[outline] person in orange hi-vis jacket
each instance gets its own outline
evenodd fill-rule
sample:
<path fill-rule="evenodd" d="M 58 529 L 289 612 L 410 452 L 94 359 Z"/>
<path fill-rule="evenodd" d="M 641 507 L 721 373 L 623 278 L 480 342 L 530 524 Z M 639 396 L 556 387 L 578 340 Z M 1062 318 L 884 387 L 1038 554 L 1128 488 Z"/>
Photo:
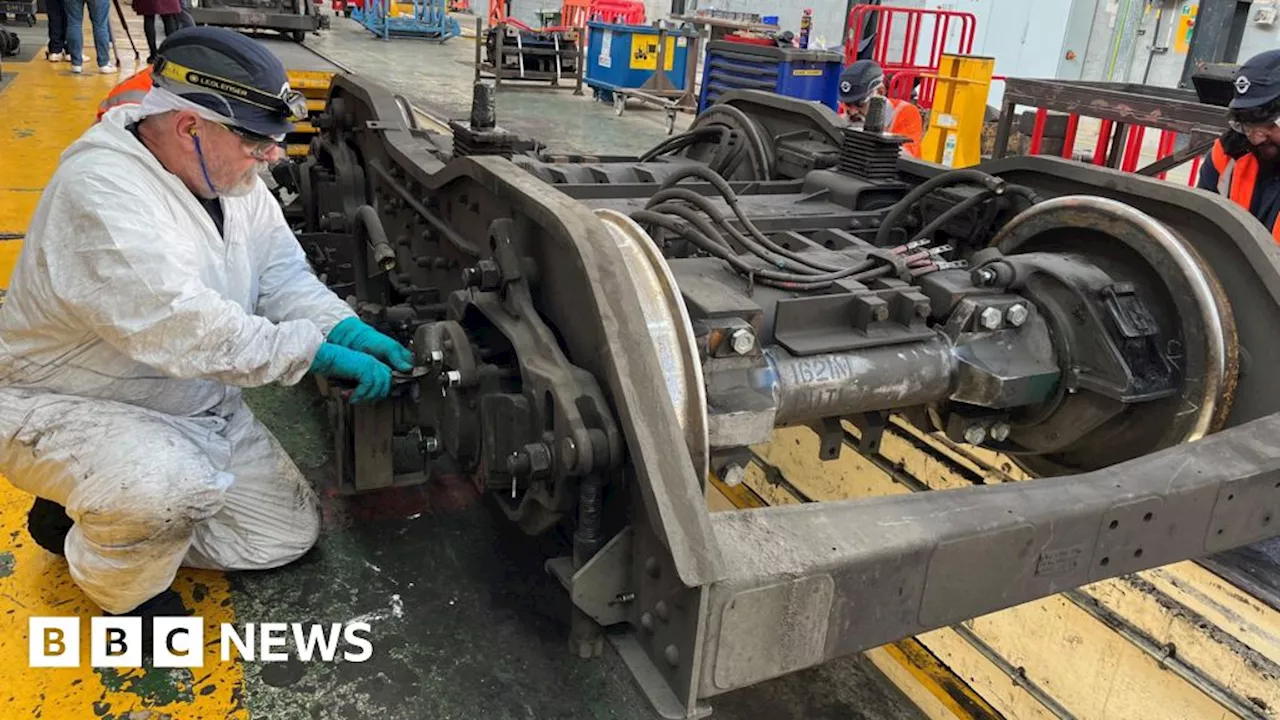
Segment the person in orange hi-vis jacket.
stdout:
<path fill-rule="evenodd" d="M 1201 169 L 1197 187 L 1219 193 L 1249 212 L 1267 228 L 1276 242 L 1280 245 L 1280 49 L 1263 51 L 1246 61 L 1236 72 L 1233 79 L 1234 95 L 1227 109 L 1227 129 L 1215 143 Z"/>
<path fill-rule="evenodd" d="M 839 92 L 842 114 L 855 123 L 860 122 L 866 113 L 868 102 L 874 95 L 886 96 L 887 101 L 886 133 L 908 137 L 908 142 L 903 145 L 903 151 L 914 157 L 920 157 L 920 144 L 923 134 L 923 120 L 919 109 L 909 101 L 887 98 L 884 72 L 880 65 L 873 60 L 857 60 L 843 69 L 840 77 Z"/>
<path fill-rule="evenodd" d="M 141 104 L 143 99 L 153 86 L 152 77 L 152 66 L 148 65 L 138 72 L 116 85 L 108 94 L 100 104 L 96 115 L 95 122 L 100 120 L 107 111 L 119 105 L 132 104 Z"/>

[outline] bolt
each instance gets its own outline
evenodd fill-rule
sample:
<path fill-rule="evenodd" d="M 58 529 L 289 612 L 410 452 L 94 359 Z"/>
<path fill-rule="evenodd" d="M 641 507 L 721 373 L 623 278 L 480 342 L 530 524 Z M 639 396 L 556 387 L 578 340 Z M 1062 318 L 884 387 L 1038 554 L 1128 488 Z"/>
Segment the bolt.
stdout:
<path fill-rule="evenodd" d="M 484 292 L 496 290 L 501 286 L 501 269 L 497 262 L 489 259 L 484 259 L 477 262 L 475 266 L 465 268 L 463 272 L 463 284 L 467 287 L 475 287 Z"/>
<path fill-rule="evenodd" d="M 746 479 L 746 471 L 741 465 L 733 464 L 725 469 L 722 480 L 728 487 L 735 487 L 741 484 Z"/>
<path fill-rule="evenodd" d="M 626 593 L 620 593 L 616 595 L 612 604 L 628 604 L 634 601 L 635 597 L 635 593 L 631 592 Z"/>
<path fill-rule="evenodd" d="M 1006 423 L 1002 422 L 998 422 L 992 425 L 990 432 L 991 439 L 997 442 L 1004 442 L 1008 437 L 1011 431 L 1011 427 Z"/>
<path fill-rule="evenodd" d="M 439 366 L 443 364 L 444 356 L 443 352 L 439 350 L 433 350 L 428 353 L 427 361 L 430 366 Z"/>
<path fill-rule="evenodd" d="M 751 331 L 745 328 L 741 328 L 733 332 L 730 337 L 731 347 L 736 354 L 745 355 L 749 353 L 755 346 L 755 338 Z"/>
<path fill-rule="evenodd" d="M 964 436 L 965 441 L 971 445 L 981 445 L 986 438 L 986 431 L 981 425 L 973 425 L 966 429 Z"/>
<path fill-rule="evenodd" d="M 1000 327 L 1003 317 L 1003 315 L 999 309 L 994 307 L 988 307 L 982 311 L 979 317 L 979 322 L 981 327 L 988 330 L 994 330 Z"/>
<path fill-rule="evenodd" d="M 649 557 L 645 563 L 645 572 L 652 578 L 657 578 L 660 573 L 660 564 L 656 557 Z"/>
<path fill-rule="evenodd" d="M 439 451 L 440 447 L 440 442 L 437 436 L 425 436 L 422 441 L 422 449 L 428 454 L 433 454 Z"/>
<path fill-rule="evenodd" d="M 1025 323 L 1029 315 L 1029 309 L 1024 305 L 1019 303 L 1011 306 L 1007 309 L 1005 317 L 1008 323 L 1014 327 L 1018 327 Z"/>
<path fill-rule="evenodd" d="M 460 384 L 461 380 L 461 375 L 459 371 L 455 370 L 449 370 L 443 374 L 444 384 L 447 387 L 454 387 Z"/>
<path fill-rule="evenodd" d="M 997 274 L 995 270 L 991 268 L 981 268 L 974 271 L 972 279 L 975 284 L 979 286 L 985 286 L 994 283 L 997 278 Z"/>
<path fill-rule="evenodd" d="M 670 613 L 669 608 L 665 601 L 658 601 L 655 606 L 655 612 L 658 618 L 664 621 L 668 621 L 670 617 Z"/>
<path fill-rule="evenodd" d="M 572 467 L 577 464 L 577 447 L 576 443 L 572 437 L 566 437 L 562 440 L 560 449 L 563 466 L 567 468 Z"/>
<path fill-rule="evenodd" d="M 887 306 L 881 305 L 874 308 L 872 312 L 872 319 L 876 322 L 883 322 L 888 319 L 889 311 Z"/>
<path fill-rule="evenodd" d="M 546 472 L 552 466 L 552 451 L 550 447 L 544 443 L 532 443 L 524 446 L 522 453 L 528 458 L 530 471 L 535 474 Z"/>
<path fill-rule="evenodd" d="M 679 652 L 675 645 L 668 645 L 664 651 L 664 656 L 667 662 L 674 667 L 679 665 Z"/>
<path fill-rule="evenodd" d="M 655 625 L 653 614 L 646 612 L 641 615 L 640 621 L 641 627 L 646 631 L 653 632 Z"/>
<path fill-rule="evenodd" d="M 530 472 L 531 462 L 528 454 L 522 451 L 514 451 L 507 457 L 506 468 L 508 473 L 514 476 L 526 475 Z"/>

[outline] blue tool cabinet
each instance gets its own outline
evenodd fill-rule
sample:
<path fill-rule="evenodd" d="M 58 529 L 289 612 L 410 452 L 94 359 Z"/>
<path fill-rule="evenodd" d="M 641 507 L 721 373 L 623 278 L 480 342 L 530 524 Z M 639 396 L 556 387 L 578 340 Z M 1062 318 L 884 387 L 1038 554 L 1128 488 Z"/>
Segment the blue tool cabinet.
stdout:
<path fill-rule="evenodd" d="M 836 52 L 756 45 L 745 43 L 720 40 L 708 43 L 698 107 L 699 113 L 715 101 L 718 96 L 728 91 L 738 89 L 755 89 L 822 103 L 833 109 L 837 109 L 839 78 L 842 67 L 842 57 Z"/>

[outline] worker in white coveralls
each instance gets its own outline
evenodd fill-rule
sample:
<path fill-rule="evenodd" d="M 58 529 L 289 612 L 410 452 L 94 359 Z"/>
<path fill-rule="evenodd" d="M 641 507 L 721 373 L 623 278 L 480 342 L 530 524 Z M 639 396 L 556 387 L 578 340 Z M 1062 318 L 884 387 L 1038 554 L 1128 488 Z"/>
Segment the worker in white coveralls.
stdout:
<path fill-rule="evenodd" d="M 281 157 L 282 137 L 305 112 L 305 100 L 289 88 L 282 64 L 260 44 L 228 29 L 203 27 L 178 31 L 159 48 L 152 89 L 141 103 L 113 108 L 65 152 L 37 207 L 0 314 L 0 470 L 14 486 L 37 496 L 27 523 L 39 545 L 66 556 L 74 582 L 107 613 L 149 616 L 187 614 L 171 585 L 180 566 L 234 570 L 275 568 L 301 557 L 317 540 L 319 521 L 316 495 L 287 454 L 242 402 L 240 387 L 298 383 L 309 370 L 354 385 L 353 402 L 380 400 L 391 392 L 392 369 L 413 370 L 410 351 L 365 324 L 314 276 L 279 206 L 257 174 Z"/>

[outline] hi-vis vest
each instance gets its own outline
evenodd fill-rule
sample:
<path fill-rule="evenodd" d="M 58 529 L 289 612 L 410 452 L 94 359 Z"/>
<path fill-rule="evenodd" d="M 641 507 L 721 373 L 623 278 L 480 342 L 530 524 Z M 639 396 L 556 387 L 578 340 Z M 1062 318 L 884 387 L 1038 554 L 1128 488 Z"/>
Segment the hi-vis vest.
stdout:
<path fill-rule="evenodd" d="M 97 112 L 96 120 L 100 120 L 103 114 L 114 107 L 127 104 L 140 104 L 152 87 L 151 66 L 147 66 L 141 71 L 131 76 L 114 87 L 100 105 Z"/>
<path fill-rule="evenodd" d="M 1251 213 L 1259 166 L 1257 160 L 1251 152 L 1239 158 L 1232 158 L 1225 151 L 1220 140 L 1214 143 L 1211 154 L 1211 160 L 1219 175 L 1217 193 L 1228 198 Z M 1280 244 L 1280 217 L 1271 228 L 1273 239 Z"/>

